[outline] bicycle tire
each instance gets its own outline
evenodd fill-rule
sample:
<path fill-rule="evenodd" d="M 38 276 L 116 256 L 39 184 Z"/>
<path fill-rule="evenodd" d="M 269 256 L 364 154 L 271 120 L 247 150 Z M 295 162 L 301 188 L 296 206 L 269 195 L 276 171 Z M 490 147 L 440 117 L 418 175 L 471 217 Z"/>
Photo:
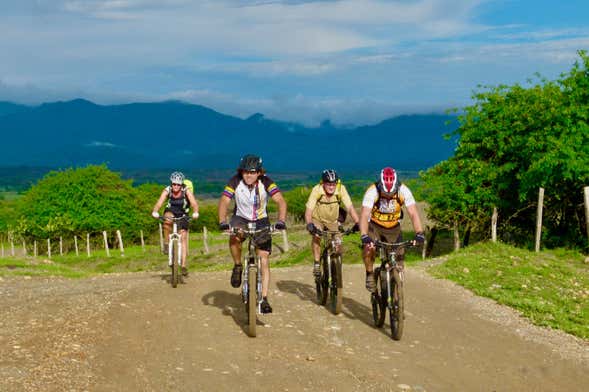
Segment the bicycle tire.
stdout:
<path fill-rule="evenodd" d="M 332 280 L 330 290 L 330 299 L 331 309 L 334 314 L 338 315 L 341 311 L 343 299 L 342 266 L 341 256 L 337 256 L 332 259 L 331 267 L 332 266 L 331 276 Z"/>
<path fill-rule="evenodd" d="M 395 340 L 400 340 L 402 336 L 404 327 L 404 302 L 403 283 L 398 270 L 394 269 L 391 279 L 392 291 L 392 297 L 390 313 L 390 317 L 391 337 Z"/>
<path fill-rule="evenodd" d="M 321 271 L 320 282 L 321 288 L 321 292 L 320 297 L 318 293 L 319 304 L 323 306 L 327 303 L 329 279 L 329 275 L 327 257 L 322 257 L 321 264 L 322 264 Z"/>
<path fill-rule="evenodd" d="M 247 306 L 248 308 L 248 335 L 251 337 L 256 337 L 257 307 L 257 267 L 249 265 L 251 266 L 247 266 L 248 292 Z"/>
<path fill-rule="evenodd" d="M 374 324 L 376 328 L 381 328 L 384 324 L 386 313 L 386 300 L 387 296 L 386 289 L 386 284 L 384 287 L 382 283 L 384 281 L 382 278 L 380 268 L 378 267 L 374 269 L 375 284 L 376 288 L 376 292 L 371 294 L 371 303 L 372 307 L 373 317 Z"/>
<path fill-rule="evenodd" d="M 179 276 L 179 269 L 178 262 L 179 258 L 178 251 L 178 245 L 176 241 L 172 241 L 171 251 L 170 249 L 172 256 L 172 264 L 171 269 L 172 267 L 171 283 L 173 288 L 176 288 L 178 284 Z"/>

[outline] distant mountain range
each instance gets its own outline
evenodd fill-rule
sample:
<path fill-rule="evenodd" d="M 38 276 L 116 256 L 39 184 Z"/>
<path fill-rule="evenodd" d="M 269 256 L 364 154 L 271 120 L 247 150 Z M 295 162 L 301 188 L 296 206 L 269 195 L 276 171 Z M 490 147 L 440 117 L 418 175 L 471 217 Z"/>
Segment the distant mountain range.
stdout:
<path fill-rule="evenodd" d="M 443 139 L 443 135 L 449 133 L 457 127 L 456 117 L 436 114 L 424 115 L 405 115 L 385 120 L 378 124 L 353 128 L 336 128 L 327 120 L 318 129 L 268 119 L 258 113 L 244 119 L 222 114 L 203 106 L 174 101 L 155 103 L 135 103 L 119 105 L 98 105 L 86 100 L 79 99 L 71 101 L 48 103 L 37 106 L 27 106 L 0 101 L 0 132 L 2 136 L 0 166 L 36 166 L 60 168 L 105 162 L 113 169 L 181 168 L 190 169 L 224 169 L 235 168 L 241 155 L 253 152 L 262 156 L 267 167 L 275 171 L 319 170 L 328 167 L 350 170 L 371 170 L 388 165 L 404 170 L 417 170 L 424 169 L 450 157 L 455 147 L 455 141 Z"/>

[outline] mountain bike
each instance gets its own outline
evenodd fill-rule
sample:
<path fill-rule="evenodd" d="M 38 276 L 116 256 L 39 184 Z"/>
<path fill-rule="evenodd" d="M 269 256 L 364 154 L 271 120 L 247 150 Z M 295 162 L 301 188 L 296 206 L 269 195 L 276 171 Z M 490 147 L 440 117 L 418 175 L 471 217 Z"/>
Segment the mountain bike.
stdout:
<path fill-rule="evenodd" d="M 321 247 L 320 276 L 315 279 L 317 296 L 317 300 L 320 305 L 326 305 L 328 296 L 329 296 L 329 307 L 332 312 L 337 315 L 341 312 L 343 296 L 342 259 L 340 248 L 342 243 L 341 235 L 347 235 L 351 233 L 350 229 L 343 232 L 326 230 L 316 230 L 315 235 L 322 237 Z"/>
<path fill-rule="evenodd" d="M 229 229 L 231 234 L 238 234 L 244 236 L 248 243 L 248 250 L 247 254 L 243 256 L 242 265 L 244 265 L 243 271 L 241 293 L 248 319 L 248 335 L 252 337 L 256 337 L 256 330 L 257 314 L 261 314 L 262 290 L 262 276 L 261 259 L 257 252 L 257 246 L 254 240 L 256 234 L 267 232 L 271 235 L 279 232 L 272 226 L 267 226 L 257 229 L 255 222 L 249 222 L 246 228 L 233 227 Z"/>
<path fill-rule="evenodd" d="M 177 287 L 178 282 L 183 283 L 183 279 L 180 273 L 180 271 L 182 260 L 182 246 L 181 235 L 178 231 L 177 227 L 177 223 L 183 220 L 190 221 L 189 215 L 185 215 L 177 218 L 175 217 L 170 217 L 160 216 L 159 220 L 163 222 L 168 221 L 172 221 L 172 231 L 169 235 L 168 248 L 168 264 L 171 268 L 171 284 L 173 288 Z"/>
<path fill-rule="evenodd" d="M 389 312 L 391 336 L 394 340 L 400 340 L 403 334 L 404 320 L 404 299 L 403 284 L 404 276 L 402 268 L 397 262 L 397 253 L 401 249 L 413 246 L 417 243 L 413 240 L 396 243 L 388 243 L 376 240 L 374 245 L 378 251 L 378 256 L 381 261 L 380 266 L 374 269 L 374 274 L 376 286 L 376 291 L 371 294 L 371 301 L 374 324 L 378 329 L 384 325 L 387 308 Z"/>

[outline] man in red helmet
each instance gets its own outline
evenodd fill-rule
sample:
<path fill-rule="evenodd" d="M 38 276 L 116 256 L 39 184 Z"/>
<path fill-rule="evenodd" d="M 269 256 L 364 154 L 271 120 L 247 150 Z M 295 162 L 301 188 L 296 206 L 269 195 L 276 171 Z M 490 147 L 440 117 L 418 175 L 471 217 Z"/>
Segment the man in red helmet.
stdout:
<path fill-rule="evenodd" d="M 401 222 L 403 215 L 401 206 L 405 206 L 412 222 L 415 233 L 415 239 L 417 243 L 424 244 L 425 238 L 422 225 L 414 198 L 408 187 L 401 183 L 395 170 L 389 166 L 381 170 L 379 180 L 368 187 L 363 198 L 360 220 L 360 231 L 363 248 L 363 258 L 366 270 L 366 287 L 368 291 L 374 292 L 376 287 L 373 271 L 375 252 L 374 241 L 379 240 L 391 243 L 402 241 Z M 404 255 L 403 248 L 398 254 L 401 267 L 403 267 Z"/>

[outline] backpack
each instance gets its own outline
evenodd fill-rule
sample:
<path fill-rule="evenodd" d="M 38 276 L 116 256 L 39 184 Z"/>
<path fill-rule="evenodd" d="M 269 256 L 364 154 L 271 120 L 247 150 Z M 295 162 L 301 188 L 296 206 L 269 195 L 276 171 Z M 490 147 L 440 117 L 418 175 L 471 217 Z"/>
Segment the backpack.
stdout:
<path fill-rule="evenodd" d="M 334 193 L 339 206 L 339 210 L 338 217 L 337 221 L 340 223 L 344 223 L 347 217 L 347 212 L 345 209 L 341 207 L 341 186 L 342 188 L 341 180 L 338 180 L 336 185 L 336 189 Z M 321 194 L 317 200 L 317 202 L 319 202 L 323 196 L 323 194 Z"/>
<path fill-rule="evenodd" d="M 187 214 L 189 212 L 190 204 L 186 196 L 186 191 L 187 189 L 191 191 L 194 195 L 194 186 L 192 181 L 188 179 L 184 179 L 183 181 L 182 190 L 182 197 L 184 200 L 183 208 Z M 167 207 L 169 208 L 170 204 L 169 201 L 171 197 L 171 187 L 169 186 L 167 187 L 168 191 L 168 203 Z"/>

